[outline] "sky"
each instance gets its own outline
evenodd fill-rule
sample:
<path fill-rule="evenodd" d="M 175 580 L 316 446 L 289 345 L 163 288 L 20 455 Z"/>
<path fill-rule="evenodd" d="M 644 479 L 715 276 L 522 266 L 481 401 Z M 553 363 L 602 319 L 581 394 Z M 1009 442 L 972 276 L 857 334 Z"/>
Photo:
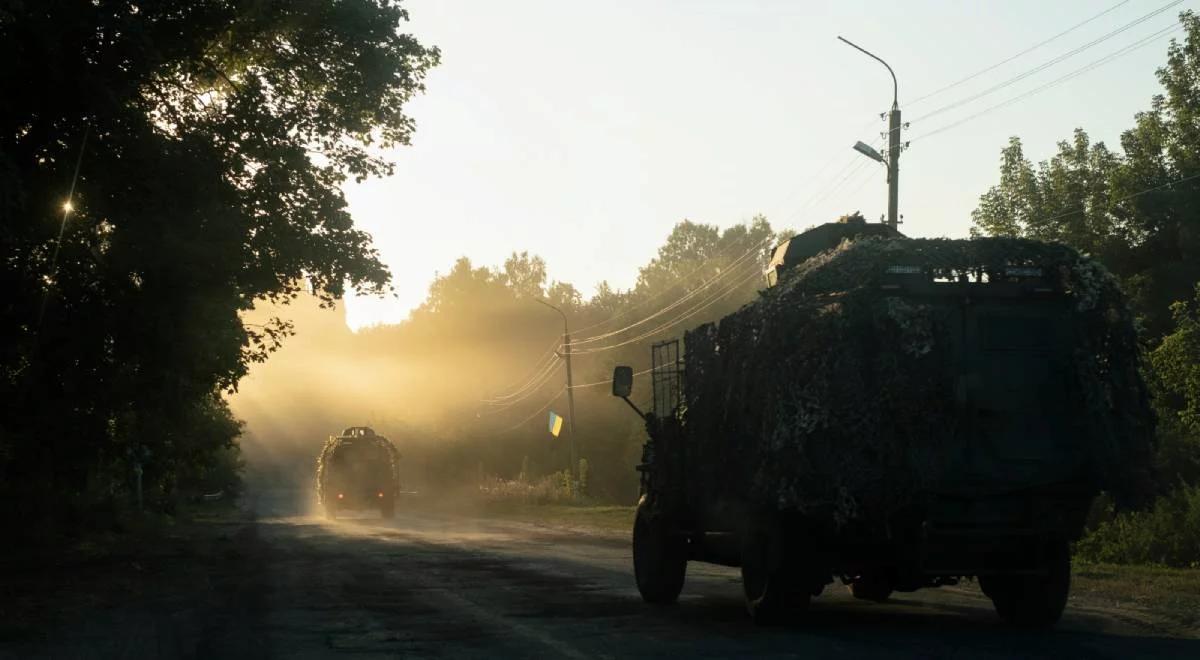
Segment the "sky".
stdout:
<path fill-rule="evenodd" d="M 463 255 L 478 265 L 499 266 L 512 251 L 543 256 L 550 279 L 570 282 L 589 297 L 600 281 L 627 290 L 677 222 L 685 219 L 728 227 L 762 212 L 775 228 L 803 229 L 857 210 L 874 221 L 887 211 L 885 168 L 850 150 L 856 140 L 878 144 L 892 100 L 892 80 L 883 66 L 837 40 L 840 34 L 887 60 L 896 73 L 909 147 L 900 158 L 900 231 L 915 237 L 966 237 L 977 200 L 997 180 L 1000 151 L 1011 136 L 1020 136 L 1031 160 L 1047 159 L 1077 126 L 1117 149 L 1120 134 L 1160 90 L 1153 72 L 1163 63 L 1171 32 L 1068 80 L 1053 82 L 1174 24 L 1178 13 L 1200 3 L 1186 0 L 1110 36 L 1171 0 L 873 1 L 717 0 L 408 0 L 409 32 L 442 50 L 442 64 L 429 74 L 426 92 L 406 108 L 418 125 L 412 145 L 387 152 L 396 165 L 395 176 L 344 186 L 355 222 L 370 234 L 393 275 L 394 294 L 382 299 L 349 295 L 345 309 L 350 327 L 400 322 L 425 298 L 430 282 Z M 1011 58 L 1008 62 L 929 98 L 921 97 Z M 1019 53 L 1112 8 L 1107 13 L 1027 53 Z M 992 110 L 988 108 L 1048 85 L 1045 90 Z M 925 139 L 922 134 L 962 121 Z"/>

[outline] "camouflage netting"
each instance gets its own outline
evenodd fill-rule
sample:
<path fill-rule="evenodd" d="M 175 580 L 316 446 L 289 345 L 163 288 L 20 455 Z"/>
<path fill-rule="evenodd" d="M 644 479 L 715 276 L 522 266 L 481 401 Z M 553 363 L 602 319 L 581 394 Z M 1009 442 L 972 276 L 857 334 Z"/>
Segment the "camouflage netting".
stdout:
<path fill-rule="evenodd" d="M 316 482 L 318 499 L 319 504 L 325 502 L 325 485 L 329 463 L 336 449 L 350 438 L 346 435 L 328 437 L 317 460 Z M 356 442 L 366 441 L 385 451 L 389 457 L 390 463 L 390 472 L 395 490 L 394 495 L 398 495 L 400 487 L 399 475 L 400 471 L 400 454 L 392 442 L 383 436 L 377 435 L 372 431 L 368 434 L 351 438 Z"/>
<path fill-rule="evenodd" d="M 949 306 L 880 289 L 888 266 L 919 266 L 926 272 L 1004 272 L 1005 266 L 1041 267 L 1066 294 L 1075 329 L 1074 371 L 1082 396 L 1075 397 L 1086 413 L 1088 451 L 1078 467 L 1087 482 L 1106 489 L 1122 489 L 1148 464 L 1154 424 L 1139 371 L 1139 355 L 1131 315 L 1114 279 L 1100 264 L 1066 247 L 1016 239 L 938 240 L 866 239 L 848 243 L 805 262 L 757 300 L 715 324 L 705 324 L 684 335 L 687 390 L 678 416 L 698 474 L 691 482 L 713 487 L 715 496 L 730 496 L 770 507 L 830 517 L 838 523 L 880 521 L 942 482 L 947 475 L 947 458 L 963 435 L 955 400 Z"/>

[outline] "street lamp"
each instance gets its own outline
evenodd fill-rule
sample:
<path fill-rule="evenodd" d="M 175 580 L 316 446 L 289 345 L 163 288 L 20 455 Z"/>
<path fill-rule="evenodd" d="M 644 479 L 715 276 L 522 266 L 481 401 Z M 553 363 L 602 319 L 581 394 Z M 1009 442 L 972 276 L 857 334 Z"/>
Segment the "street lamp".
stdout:
<path fill-rule="evenodd" d="M 853 149 L 878 162 L 882 163 L 886 166 L 887 164 L 883 157 L 875 148 L 860 141 L 857 141 L 853 147 Z"/>
<path fill-rule="evenodd" d="M 893 104 L 889 113 L 889 123 L 888 160 L 885 162 L 880 154 L 874 149 L 860 141 L 853 148 L 873 159 L 883 163 L 887 166 L 889 190 L 888 201 L 888 225 L 895 229 L 898 225 L 898 179 L 899 169 L 898 165 L 901 143 L 900 139 L 901 127 L 901 112 L 898 105 L 898 83 L 893 70 L 884 60 L 841 36 L 837 36 L 839 40 L 867 55 L 884 65 L 893 79 Z"/>

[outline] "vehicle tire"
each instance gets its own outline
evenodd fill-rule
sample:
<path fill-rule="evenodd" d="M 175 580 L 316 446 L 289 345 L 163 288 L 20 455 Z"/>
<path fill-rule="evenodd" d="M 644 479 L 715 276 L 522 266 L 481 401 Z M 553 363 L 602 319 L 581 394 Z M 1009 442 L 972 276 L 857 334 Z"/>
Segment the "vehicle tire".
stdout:
<path fill-rule="evenodd" d="M 663 515 L 650 515 L 644 497 L 637 509 L 633 534 L 633 557 L 635 577 L 638 590 L 645 602 L 655 604 L 668 604 L 676 601 L 685 581 L 687 562 L 687 541 Z"/>
<path fill-rule="evenodd" d="M 380 514 L 382 519 L 393 519 L 395 512 L 395 503 L 394 498 L 389 497 L 382 500 L 380 504 Z"/>
<path fill-rule="evenodd" d="M 849 590 L 852 596 L 857 599 L 883 603 L 889 599 L 894 590 L 892 581 L 886 574 L 876 572 L 860 576 L 849 585 Z"/>
<path fill-rule="evenodd" d="M 980 576 L 980 584 L 985 594 L 991 598 L 997 613 L 1003 620 L 1012 625 L 1029 628 L 1046 628 L 1054 625 L 1061 617 L 1069 594 L 1071 569 L 1068 543 L 1064 539 L 1047 542 L 1044 557 L 1047 574 L 1030 576 Z"/>
<path fill-rule="evenodd" d="M 811 600 L 811 587 L 802 579 L 807 570 L 802 559 L 790 556 L 780 529 L 775 525 L 755 525 L 744 533 L 742 541 L 741 573 L 747 610 L 757 625 L 776 625 L 798 618 L 807 610 Z"/>

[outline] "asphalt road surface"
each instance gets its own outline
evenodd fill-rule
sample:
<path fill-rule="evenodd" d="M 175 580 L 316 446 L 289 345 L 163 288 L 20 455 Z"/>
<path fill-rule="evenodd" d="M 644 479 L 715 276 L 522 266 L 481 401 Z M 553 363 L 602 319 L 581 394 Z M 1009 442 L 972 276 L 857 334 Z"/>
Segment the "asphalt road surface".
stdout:
<path fill-rule="evenodd" d="M 1200 658 L 1200 643 L 1195 630 L 1181 630 L 1134 610 L 1074 599 L 1058 628 L 1046 633 L 1021 632 L 1002 625 L 974 583 L 896 596 L 886 604 L 855 601 L 837 584 L 815 599 L 804 623 L 780 628 L 756 628 L 745 613 L 737 570 L 692 563 L 680 603 L 662 608 L 643 604 L 634 586 L 628 537 L 431 511 L 414 502 L 400 509 L 392 521 L 370 516 L 329 521 L 301 513 L 291 493 L 268 493 L 253 499 L 254 520 L 223 523 L 150 552 L 93 566 L 85 562 L 68 574 L 52 567 L 28 575 L 10 572 L 0 594 L 24 594 L 25 601 L 0 602 L 5 622 L 52 619 L 25 636 L 0 635 L 0 658 L 503 658 L 752 657 L 1043 658 Z"/>
<path fill-rule="evenodd" d="M 408 510 L 387 521 L 368 516 L 332 522 L 294 514 L 283 499 L 260 498 L 251 554 L 252 572 L 225 631 L 205 649 L 216 656 L 319 658 L 335 656 L 468 658 L 523 657 L 590 658 L 657 657 L 911 657 L 1200 658 L 1200 641 L 1175 637 L 1151 623 L 1108 611 L 1071 605 L 1059 627 L 1050 633 L 1024 633 L 1002 625 L 974 584 L 899 595 L 886 604 L 855 601 L 837 585 L 815 600 L 805 623 L 785 628 L 756 628 L 745 615 L 737 570 L 692 563 L 679 604 L 659 608 L 642 603 L 633 584 L 628 540 L 521 523 Z"/>

